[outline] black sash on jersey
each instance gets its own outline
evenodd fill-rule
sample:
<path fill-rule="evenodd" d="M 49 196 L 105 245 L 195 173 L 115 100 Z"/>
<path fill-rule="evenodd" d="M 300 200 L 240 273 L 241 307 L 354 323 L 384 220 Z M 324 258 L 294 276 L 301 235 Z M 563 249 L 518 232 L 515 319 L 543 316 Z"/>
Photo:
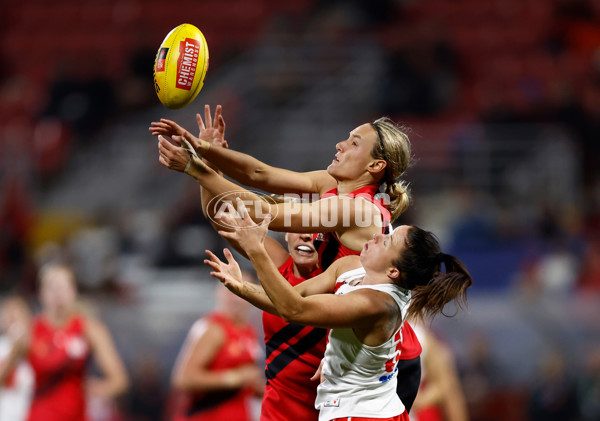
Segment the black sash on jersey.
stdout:
<path fill-rule="evenodd" d="M 267 384 L 269 384 L 269 380 L 274 378 L 289 364 L 315 346 L 326 336 L 328 330 L 320 328 L 313 328 L 295 344 L 288 347 L 266 365 L 265 373 L 267 380 Z M 294 324 L 288 324 L 272 336 L 270 340 L 266 343 L 266 359 L 268 360 L 271 354 L 283 344 L 288 342 L 292 338 L 302 331 L 306 326 Z"/>

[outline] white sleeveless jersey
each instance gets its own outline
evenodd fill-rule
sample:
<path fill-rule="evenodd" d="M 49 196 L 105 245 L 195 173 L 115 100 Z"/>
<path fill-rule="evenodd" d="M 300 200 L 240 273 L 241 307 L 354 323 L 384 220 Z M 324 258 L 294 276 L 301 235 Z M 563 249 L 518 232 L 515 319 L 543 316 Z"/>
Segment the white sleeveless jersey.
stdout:
<path fill-rule="evenodd" d="M 13 421 L 22 421 L 26 420 L 29 410 L 34 383 L 34 377 L 32 369 L 27 362 L 21 360 L 18 364 L 13 375 L 8 383 L 0 387 L 0 421 L 8 420 Z M 7 357 L 12 346 L 10 340 L 5 337 L 0 337 L 0 361 Z"/>
<path fill-rule="evenodd" d="M 319 420 L 329 420 L 342 417 L 361 417 L 382 418 L 391 417 L 402 414 L 405 410 L 404 406 L 396 392 L 397 379 L 396 370 L 400 351 L 397 350 L 402 340 L 400 328 L 393 334 L 389 340 L 379 346 L 369 346 L 362 343 L 355 335 L 353 329 L 332 329 L 329 334 L 329 340 L 325 353 L 322 372 L 326 380 L 318 386 L 315 407 L 320 410 Z M 393 297 L 401 311 L 404 322 L 410 299 L 410 291 L 392 284 L 356 285 L 365 275 L 364 269 L 360 268 L 342 274 L 337 280 L 335 294 L 339 295 L 365 288 L 373 289 L 387 293 Z"/>

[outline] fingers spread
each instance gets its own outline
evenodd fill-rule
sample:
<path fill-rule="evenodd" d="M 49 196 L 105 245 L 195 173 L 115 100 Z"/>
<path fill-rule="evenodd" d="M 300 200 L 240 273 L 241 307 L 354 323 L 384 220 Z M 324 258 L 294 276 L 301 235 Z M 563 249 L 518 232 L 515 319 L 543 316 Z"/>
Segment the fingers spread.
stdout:
<path fill-rule="evenodd" d="M 220 229 L 218 232 L 219 236 L 220 234 L 223 238 L 227 239 L 236 240 L 236 236 L 235 232 L 221 231 Z"/>
<path fill-rule="evenodd" d="M 205 126 L 201 116 L 199 113 L 196 113 L 196 118 L 198 126 L 198 127 L 200 130 L 204 130 L 205 128 Z"/>
<path fill-rule="evenodd" d="M 208 128 L 212 128 L 212 120 L 211 116 L 210 105 L 206 104 L 205 107 L 205 113 L 206 127 Z"/>
<path fill-rule="evenodd" d="M 204 260 L 204 264 L 205 264 L 210 267 L 214 270 L 216 271 L 220 271 L 220 265 L 216 263 L 206 259 Z"/>
<path fill-rule="evenodd" d="M 217 262 L 221 262 L 219 258 L 213 253 L 209 250 L 205 250 L 206 253 L 212 261 Z"/>

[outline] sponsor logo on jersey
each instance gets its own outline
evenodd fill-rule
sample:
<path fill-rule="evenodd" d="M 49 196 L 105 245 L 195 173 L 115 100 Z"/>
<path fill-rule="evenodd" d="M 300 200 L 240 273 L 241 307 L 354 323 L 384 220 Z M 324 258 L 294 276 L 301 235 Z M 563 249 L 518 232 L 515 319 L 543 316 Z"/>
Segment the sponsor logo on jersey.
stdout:
<path fill-rule="evenodd" d="M 185 90 L 191 90 L 197 66 L 199 54 L 200 44 L 198 40 L 187 38 L 185 40 L 180 42 L 179 50 L 180 54 L 178 59 L 177 68 L 177 72 L 176 87 Z"/>
<path fill-rule="evenodd" d="M 392 373 L 386 376 L 386 375 L 380 377 L 379 380 L 380 382 L 385 383 L 393 378 L 394 375 L 398 369 L 397 366 Z"/>
<path fill-rule="evenodd" d="M 334 400 L 324 402 L 323 405 L 325 407 L 339 407 L 340 405 L 340 398 L 339 398 L 332 399 Z"/>

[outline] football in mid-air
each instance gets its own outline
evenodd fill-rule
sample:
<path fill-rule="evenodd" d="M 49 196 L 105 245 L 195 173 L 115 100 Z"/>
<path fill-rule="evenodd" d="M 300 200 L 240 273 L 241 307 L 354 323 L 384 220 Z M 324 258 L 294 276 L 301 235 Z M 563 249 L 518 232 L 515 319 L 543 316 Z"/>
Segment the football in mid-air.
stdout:
<path fill-rule="evenodd" d="M 206 41 L 201 31 L 193 25 L 185 23 L 176 27 L 169 32 L 160 46 L 155 59 L 154 68 L 154 85 L 157 96 L 163 105 L 171 109 L 180 109 L 190 104 L 196 97 L 202 88 L 209 63 L 209 54 Z"/>

